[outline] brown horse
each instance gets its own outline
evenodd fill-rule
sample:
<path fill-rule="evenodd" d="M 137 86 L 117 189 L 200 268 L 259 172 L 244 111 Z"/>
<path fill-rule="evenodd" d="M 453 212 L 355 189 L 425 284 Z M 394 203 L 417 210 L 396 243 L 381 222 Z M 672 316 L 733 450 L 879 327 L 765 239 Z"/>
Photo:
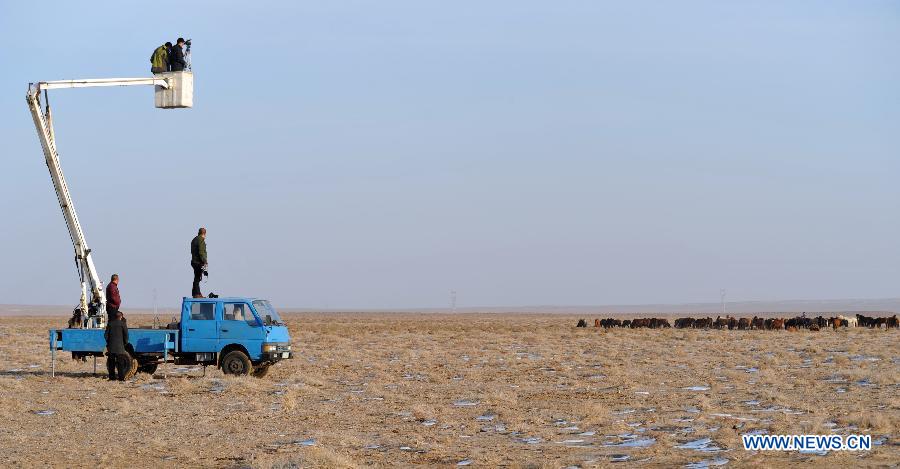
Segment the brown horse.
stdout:
<path fill-rule="evenodd" d="M 886 328 L 900 328 L 900 321 L 898 321 L 898 319 L 897 315 L 894 315 L 891 317 L 886 318 Z"/>
<path fill-rule="evenodd" d="M 764 318 L 760 318 L 755 316 L 754 317 L 751 323 L 751 328 L 754 329 L 761 330 L 765 328 L 765 322 Z"/>
<path fill-rule="evenodd" d="M 650 319 L 644 318 L 641 318 L 637 319 L 633 319 L 630 325 L 631 329 L 638 328 L 646 327 L 649 328 L 650 326 Z"/>
<path fill-rule="evenodd" d="M 713 324 L 713 327 L 717 329 L 725 329 L 727 326 L 727 319 L 719 316 L 718 315 Z"/>
<path fill-rule="evenodd" d="M 727 328 L 730 330 L 736 329 L 738 325 L 738 323 L 737 319 L 733 317 L 727 316 Z"/>
<path fill-rule="evenodd" d="M 692 328 L 695 321 L 695 319 L 690 317 L 683 318 L 679 318 L 675 320 L 675 328 Z"/>
<path fill-rule="evenodd" d="M 706 318 L 699 318 L 695 320 L 693 327 L 700 329 L 707 329 L 713 326 L 713 322 L 712 318 L 708 317 Z"/>

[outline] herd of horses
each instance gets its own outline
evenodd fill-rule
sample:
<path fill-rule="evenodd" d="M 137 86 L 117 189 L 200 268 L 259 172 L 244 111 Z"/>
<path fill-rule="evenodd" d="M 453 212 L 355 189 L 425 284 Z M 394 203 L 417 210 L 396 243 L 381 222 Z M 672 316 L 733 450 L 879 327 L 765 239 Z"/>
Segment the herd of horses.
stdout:
<path fill-rule="evenodd" d="M 827 328 L 837 329 L 842 327 L 895 328 L 900 328 L 897 315 L 889 317 L 870 317 L 859 314 L 852 316 L 839 315 L 834 317 L 826 318 L 822 316 L 808 317 L 804 314 L 789 319 L 781 318 L 744 317 L 738 318 L 730 316 L 718 316 L 715 320 L 710 317 L 701 318 L 685 317 L 674 320 L 674 328 L 683 329 L 771 330 L 793 330 L 806 329 L 815 331 Z M 649 328 L 653 329 L 673 327 L 668 319 L 660 318 L 614 319 L 594 319 L 594 328 Z M 576 327 L 587 327 L 589 323 L 585 319 L 580 319 Z"/>

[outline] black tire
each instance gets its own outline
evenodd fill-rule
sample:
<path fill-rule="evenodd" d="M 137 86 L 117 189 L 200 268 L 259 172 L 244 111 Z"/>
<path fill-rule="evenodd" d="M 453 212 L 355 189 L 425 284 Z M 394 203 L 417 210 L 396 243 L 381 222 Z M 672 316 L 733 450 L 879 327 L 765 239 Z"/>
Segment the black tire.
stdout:
<path fill-rule="evenodd" d="M 240 350 L 235 350 L 226 354 L 220 362 L 220 366 L 224 374 L 241 375 L 246 375 L 254 372 L 253 366 L 248 356 Z"/>
<path fill-rule="evenodd" d="M 268 372 L 270 365 L 263 365 L 255 367 L 252 373 L 253 376 L 257 378 L 262 378 L 266 376 Z"/>
<path fill-rule="evenodd" d="M 157 369 L 158 365 L 157 363 L 147 363 L 149 364 L 140 365 L 137 370 L 137 372 L 144 373 L 151 375 L 153 375 Z"/>

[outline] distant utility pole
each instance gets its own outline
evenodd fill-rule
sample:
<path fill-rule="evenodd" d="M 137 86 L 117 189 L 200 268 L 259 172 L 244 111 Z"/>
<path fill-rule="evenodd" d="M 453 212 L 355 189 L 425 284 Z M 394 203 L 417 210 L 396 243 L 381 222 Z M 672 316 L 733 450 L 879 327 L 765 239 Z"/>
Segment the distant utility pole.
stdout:
<path fill-rule="evenodd" d="M 451 290 L 450 293 L 450 304 L 452 312 L 452 313 L 456 313 L 457 307 L 456 308 L 457 300 L 457 293 L 455 290 Z"/>
<path fill-rule="evenodd" d="M 722 315 L 725 315 L 725 309 L 726 289 L 722 288 L 721 290 L 720 288 L 721 309 Z"/>
<path fill-rule="evenodd" d="M 157 297 L 157 290 L 155 287 L 153 290 L 153 299 L 154 315 L 158 317 Z"/>

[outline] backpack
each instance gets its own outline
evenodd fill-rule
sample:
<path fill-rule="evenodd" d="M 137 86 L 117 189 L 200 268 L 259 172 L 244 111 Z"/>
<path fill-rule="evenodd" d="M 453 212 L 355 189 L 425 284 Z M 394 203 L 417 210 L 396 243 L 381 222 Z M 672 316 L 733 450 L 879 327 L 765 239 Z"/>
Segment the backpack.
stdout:
<path fill-rule="evenodd" d="M 162 45 L 155 49 L 150 58 L 151 66 L 151 73 L 157 73 L 164 72 L 167 70 L 168 60 L 168 52 L 166 49 L 165 45 Z"/>

